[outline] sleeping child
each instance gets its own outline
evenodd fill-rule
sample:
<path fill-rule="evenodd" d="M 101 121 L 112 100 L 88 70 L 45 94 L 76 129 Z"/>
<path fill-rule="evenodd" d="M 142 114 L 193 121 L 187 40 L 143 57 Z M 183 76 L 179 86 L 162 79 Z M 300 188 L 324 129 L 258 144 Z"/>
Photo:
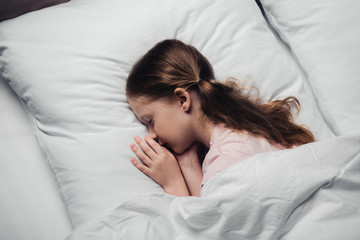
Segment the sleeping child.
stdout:
<path fill-rule="evenodd" d="M 149 135 L 142 138 L 138 136 L 133 137 L 136 143 L 131 144 L 131 148 L 141 162 L 134 158 L 130 159 L 135 167 L 161 185 L 167 193 L 178 196 L 200 196 L 201 187 L 210 179 L 227 168 L 256 154 L 271 151 L 293 148 L 314 141 L 314 137 L 311 131 L 302 126 L 296 124 L 293 119 L 291 108 L 295 107 L 299 112 L 300 102 L 294 97 L 262 103 L 258 99 L 254 100 L 244 93 L 234 79 L 223 82 L 215 81 L 213 68 L 207 59 L 194 47 L 174 39 L 160 42 L 147 52 L 133 67 L 127 79 L 126 92 L 127 98 L 131 108 L 137 117 L 148 129 Z"/>

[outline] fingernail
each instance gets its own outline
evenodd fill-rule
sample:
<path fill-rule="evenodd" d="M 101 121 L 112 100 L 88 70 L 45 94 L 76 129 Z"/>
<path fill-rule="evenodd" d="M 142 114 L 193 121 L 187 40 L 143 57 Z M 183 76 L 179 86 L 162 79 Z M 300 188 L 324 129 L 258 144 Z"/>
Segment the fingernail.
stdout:
<path fill-rule="evenodd" d="M 140 141 L 140 137 L 136 136 L 134 138 L 135 141 Z"/>
<path fill-rule="evenodd" d="M 133 142 L 130 146 L 132 149 L 135 148 L 135 144 Z"/>

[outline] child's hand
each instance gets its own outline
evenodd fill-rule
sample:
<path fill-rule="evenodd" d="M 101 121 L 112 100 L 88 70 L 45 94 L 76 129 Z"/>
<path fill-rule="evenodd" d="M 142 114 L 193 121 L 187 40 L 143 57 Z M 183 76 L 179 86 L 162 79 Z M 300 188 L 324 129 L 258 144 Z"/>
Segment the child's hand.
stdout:
<path fill-rule="evenodd" d="M 164 147 L 160 145 L 154 140 L 147 136 L 144 137 L 145 142 L 139 137 L 136 136 L 134 139 L 139 147 L 137 147 L 135 143 L 131 144 L 131 149 L 143 163 L 143 164 L 138 161 L 134 158 L 130 158 L 133 165 L 145 174 L 161 185 L 167 193 L 180 196 L 188 196 L 189 194 L 185 182 L 178 164 L 176 159 L 172 153 Z"/>
<path fill-rule="evenodd" d="M 198 156 L 199 149 L 199 145 L 195 143 L 195 144 L 191 145 L 184 153 L 175 155 L 177 159 L 188 188 L 192 196 L 200 196 L 201 186 L 202 179 L 203 175 L 200 163 Z"/>
<path fill-rule="evenodd" d="M 178 160 L 180 167 L 184 166 L 188 166 L 193 164 L 193 161 L 199 161 L 198 158 L 198 153 L 199 145 L 197 144 L 193 144 L 181 154 L 175 154 L 177 160 Z"/>

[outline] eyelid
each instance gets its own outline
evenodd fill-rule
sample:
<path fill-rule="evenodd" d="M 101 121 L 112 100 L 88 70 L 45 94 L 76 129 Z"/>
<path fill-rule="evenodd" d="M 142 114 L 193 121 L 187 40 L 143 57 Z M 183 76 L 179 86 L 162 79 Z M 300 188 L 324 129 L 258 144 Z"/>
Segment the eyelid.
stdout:
<path fill-rule="evenodd" d="M 141 118 L 141 121 L 146 125 L 154 123 L 153 122 L 153 121 L 152 117 L 149 116 L 145 116 Z"/>
<path fill-rule="evenodd" d="M 141 116 L 143 117 L 140 117 L 140 120 L 143 122 L 147 122 L 149 118 L 150 117 L 145 116 Z"/>

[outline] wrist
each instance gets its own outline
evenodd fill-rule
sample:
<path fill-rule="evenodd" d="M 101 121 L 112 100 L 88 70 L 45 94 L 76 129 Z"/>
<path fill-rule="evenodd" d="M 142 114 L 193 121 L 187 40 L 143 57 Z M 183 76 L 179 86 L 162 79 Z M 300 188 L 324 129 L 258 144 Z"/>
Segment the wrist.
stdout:
<path fill-rule="evenodd" d="M 200 169 L 201 171 L 201 165 L 199 160 L 196 155 L 196 157 L 184 159 L 181 160 L 183 161 L 179 161 L 179 166 L 183 173 L 184 169 L 188 170 L 189 169 L 198 170 Z"/>
<path fill-rule="evenodd" d="M 184 178 L 181 175 L 181 178 L 175 179 L 168 184 L 163 186 L 164 189 L 166 193 L 177 196 L 190 196 L 189 192 L 186 185 Z"/>

